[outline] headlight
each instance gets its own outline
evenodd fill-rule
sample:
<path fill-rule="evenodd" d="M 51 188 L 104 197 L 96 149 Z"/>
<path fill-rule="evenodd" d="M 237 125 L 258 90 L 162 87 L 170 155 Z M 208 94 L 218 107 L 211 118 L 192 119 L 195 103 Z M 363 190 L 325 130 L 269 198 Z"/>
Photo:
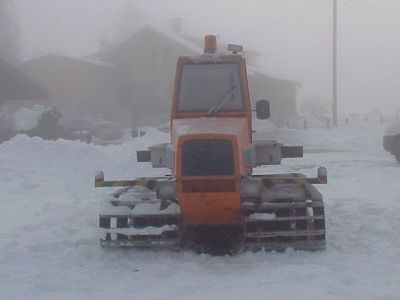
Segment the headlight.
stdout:
<path fill-rule="evenodd" d="M 319 167 L 317 173 L 318 178 L 326 178 L 327 176 L 327 169 L 324 167 Z"/>
<path fill-rule="evenodd" d="M 95 181 L 104 181 L 104 172 L 102 171 L 96 171 L 95 176 Z"/>
<path fill-rule="evenodd" d="M 241 182 L 241 196 L 244 197 L 261 197 L 262 185 L 261 179 L 247 178 L 248 179 L 243 179 Z"/>
<path fill-rule="evenodd" d="M 176 198 L 176 188 L 175 181 L 171 180 L 159 180 L 161 181 L 157 181 L 157 198 L 161 199 L 172 200 Z"/>
<path fill-rule="evenodd" d="M 322 183 L 327 183 L 327 169 L 324 167 L 319 167 L 317 173 L 317 177 L 321 184 Z"/>

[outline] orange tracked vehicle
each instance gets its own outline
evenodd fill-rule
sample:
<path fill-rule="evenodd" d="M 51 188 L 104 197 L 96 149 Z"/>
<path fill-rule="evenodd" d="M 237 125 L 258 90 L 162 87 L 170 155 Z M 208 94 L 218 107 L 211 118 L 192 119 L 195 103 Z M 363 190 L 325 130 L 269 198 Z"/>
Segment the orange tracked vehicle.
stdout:
<path fill-rule="evenodd" d="M 282 158 L 302 157 L 302 147 L 287 147 L 275 141 L 252 141 L 252 113 L 245 60 L 241 54 L 242 46 L 228 45 L 228 53 L 218 53 L 215 36 L 206 36 L 204 55 L 178 58 L 171 112 L 171 143 L 153 146 L 137 153 L 138 162 L 151 162 L 153 167 L 169 168 L 173 173 L 164 177 L 146 178 L 124 181 L 104 181 L 104 172 L 97 172 L 95 182 L 95 187 L 124 187 L 105 200 L 100 217 L 100 226 L 104 235 L 100 241 L 103 246 L 159 247 L 179 248 L 186 247 L 197 251 L 216 252 L 230 250 L 235 252 L 239 249 L 259 249 L 280 250 L 290 247 L 297 249 L 318 250 L 323 249 L 325 244 L 325 220 L 322 196 L 313 185 L 327 182 L 327 169 L 320 167 L 316 178 L 309 178 L 299 173 L 253 175 L 253 168 L 263 165 L 280 164 Z M 256 103 L 256 114 L 258 119 L 268 119 L 270 114 L 269 101 L 259 99 Z"/>

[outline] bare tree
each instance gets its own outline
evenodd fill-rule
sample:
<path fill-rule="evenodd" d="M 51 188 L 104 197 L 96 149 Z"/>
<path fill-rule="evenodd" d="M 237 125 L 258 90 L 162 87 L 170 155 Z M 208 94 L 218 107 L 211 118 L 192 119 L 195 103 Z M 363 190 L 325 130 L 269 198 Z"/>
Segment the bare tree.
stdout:
<path fill-rule="evenodd" d="M 321 101 L 313 99 L 312 99 L 305 101 L 301 108 L 304 113 L 322 122 L 324 122 L 327 120 L 329 111 L 327 104 Z"/>
<path fill-rule="evenodd" d="M 19 32 L 19 28 L 15 20 L 13 8 L 12 1 L 8 0 L 0 0 L 0 56 L 8 60 L 13 63 L 17 63 L 19 60 L 19 53 L 20 45 Z"/>
<path fill-rule="evenodd" d="M 99 48 L 100 51 L 104 49 L 110 45 L 110 42 L 108 38 L 105 34 L 102 34 L 99 38 L 98 40 Z"/>
<path fill-rule="evenodd" d="M 120 12 L 119 16 L 119 20 L 117 24 L 117 37 L 121 38 L 128 37 L 131 35 L 142 26 L 146 23 L 146 17 L 142 13 L 135 5 L 131 3 L 127 3 Z"/>

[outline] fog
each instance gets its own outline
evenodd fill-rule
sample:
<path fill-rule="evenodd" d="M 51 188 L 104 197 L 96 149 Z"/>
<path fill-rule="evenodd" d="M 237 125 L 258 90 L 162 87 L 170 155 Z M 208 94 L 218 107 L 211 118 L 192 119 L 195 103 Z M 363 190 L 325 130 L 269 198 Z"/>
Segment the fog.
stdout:
<path fill-rule="evenodd" d="M 400 299 L 400 217 L 400 99 L 398 90 L 400 79 L 400 0 L 338 0 L 338 125 L 332 113 L 333 27 L 333 0 L 0 0 L 0 299 L 230 299 Z M 247 66 L 232 48 L 224 53 L 208 46 L 203 56 L 202 39 L 207 34 L 216 35 L 223 49 L 230 43 L 243 45 Z M 132 250 L 120 251 L 117 247 L 133 246 Z M 209 46 L 214 44 L 214 36 L 206 38 Z"/>
<path fill-rule="evenodd" d="M 23 43 L 23 54 L 25 59 L 47 53 L 58 53 L 75 56 L 91 54 L 97 51 L 100 37 L 113 41 L 118 37 L 117 30 L 122 9 L 128 3 L 132 3 L 143 17 L 142 22 L 165 27 L 169 19 L 176 17 L 183 19 L 183 32 L 195 36 L 201 36 L 208 33 L 217 33 L 222 41 L 239 43 L 260 53 L 259 65 L 272 75 L 301 82 L 302 86 L 298 91 L 299 101 L 314 99 L 330 103 L 331 98 L 332 22 L 332 1 L 255 0 L 249 1 L 189 1 L 175 0 L 165 1 L 157 0 L 149 1 L 109 0 L 16 0 L 15 6 L 20 26 Z M 338 114 L 377 112 L 390 113 L 399 108 L 398 85 L 400 78 L 400 42 L 398 29 L 400 24 L 400 2 L 393 0 L 338 0 Z"/>

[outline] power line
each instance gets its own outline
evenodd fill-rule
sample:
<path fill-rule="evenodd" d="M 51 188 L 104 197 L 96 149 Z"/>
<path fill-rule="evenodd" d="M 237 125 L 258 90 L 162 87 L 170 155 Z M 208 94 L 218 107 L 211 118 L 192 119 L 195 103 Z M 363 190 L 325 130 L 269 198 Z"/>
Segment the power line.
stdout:
<path fill-rule="evenodd" d="M 400 15 L 400 11 L 396 11 L 380 7 L 373 5 L 367 4 L 361 1 L 355 0 L 346 0 L 349 2 L 356 4 L 360 6 L 362 6 L 376 10 L 387 13 L 393 15 Z"/>
<path fill-rule="evenodd" d="M 248 35 L 268 27 L 282 22 L 292 17 L 302 13 L 311 9 L 321 4 L 327 0 L 323 0 L 317 2 L 302 9 L 296 11 L 290 14 L 261 25 L 260 26 L 248 31 L 244 32 L 240 34 L 230 38 L 231 39 L 235 39 L 243 36 L 244 35 Z"/>

